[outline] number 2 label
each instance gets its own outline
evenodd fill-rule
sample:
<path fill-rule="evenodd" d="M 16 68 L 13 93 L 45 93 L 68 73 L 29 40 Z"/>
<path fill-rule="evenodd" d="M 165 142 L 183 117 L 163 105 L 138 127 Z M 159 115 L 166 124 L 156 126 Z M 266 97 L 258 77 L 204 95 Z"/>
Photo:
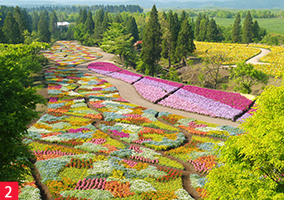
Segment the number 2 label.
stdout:
<path fill-rule="evenodd" d="M 0 182 L 0 199 L 3 200 L 18 200 L 18 182 Z"/>

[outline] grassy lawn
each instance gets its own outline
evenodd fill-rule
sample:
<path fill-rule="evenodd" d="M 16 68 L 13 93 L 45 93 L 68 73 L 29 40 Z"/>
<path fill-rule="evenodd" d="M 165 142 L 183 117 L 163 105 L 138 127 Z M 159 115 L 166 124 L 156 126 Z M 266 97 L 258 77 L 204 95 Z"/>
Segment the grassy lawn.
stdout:
<path fill-rule="evenodd" d="M 273 33 L 280 34 L 284 35 L 284 29 L 283 22 L 284 24 L 284 19 L 280 18 L 271 18 L 269 19 L 257 19 L 259 26 L 265 28 L 269 33 Z M 223 26 L 227 26 L 231 24 L 233 25 L 235 19 L 233 18 L 214 18 L 217 24 Z M 244 20 L 243 18 L 242 22 L 243 24 L 243 20 Z"/>

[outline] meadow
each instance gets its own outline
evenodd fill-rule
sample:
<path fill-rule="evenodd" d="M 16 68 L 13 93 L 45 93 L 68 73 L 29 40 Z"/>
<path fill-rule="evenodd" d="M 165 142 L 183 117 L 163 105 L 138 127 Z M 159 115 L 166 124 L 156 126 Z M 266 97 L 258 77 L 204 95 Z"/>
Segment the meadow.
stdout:
<path fill-rule="evenodd" d="M 284 29 L 283 25 L 284 19 L 282 18 L 268 18 L 266 19 L 256 19 L 258 22 L 259 26 L 264 28 L 268 31 L 267 32 L 271 33 L 284 35 Z M 214 18 L 214 19 L 218 25 L 222 26 L 226 26 L 233 25 L 235 19 L 233 18 Z M 243 23 L 244 19 L 243 18 L 241 23 Z"/>

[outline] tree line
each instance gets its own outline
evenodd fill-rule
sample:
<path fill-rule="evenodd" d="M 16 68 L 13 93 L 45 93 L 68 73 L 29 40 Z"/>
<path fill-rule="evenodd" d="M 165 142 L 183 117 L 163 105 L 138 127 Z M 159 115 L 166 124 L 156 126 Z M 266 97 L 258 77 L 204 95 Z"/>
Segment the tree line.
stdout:
<path fill-rule="evenodd" d="M 110 13 L 127 12 L 133 13 L 136 12 L 142 13 L 144 10 L 143 8 L 138 5 L 90 5 L 92 6 L 84 5 L 74 5 L 70 6 L 47 6 L 33 7 L 27 8 L 25 9 L 29 12 L 31 12 L 35 11 L 40 12 L 44 10 L 48 10 L 46 11 L 51 12 L 54 10 L 58 12 L 63 12 L 67 14 L 76 13 L 80 13 L 78 12 L 82 9 L 86 9 L 88 13 L 89 9 L 90 10 L 93 12 L 102 9 Z"/>

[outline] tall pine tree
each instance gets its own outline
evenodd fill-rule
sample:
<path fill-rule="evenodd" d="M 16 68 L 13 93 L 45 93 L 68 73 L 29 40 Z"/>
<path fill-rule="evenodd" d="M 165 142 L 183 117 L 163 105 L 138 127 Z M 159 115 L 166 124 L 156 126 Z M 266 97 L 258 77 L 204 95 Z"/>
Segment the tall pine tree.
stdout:
<path fill-rule="evenodd" d="M 43 11 L 40 16 L 40 19 L 38 24 L 38 28 L 39 40 L 42 42 L 49 42 L 50 40 L 51 33 L 50 33 L 48 24 L 46 18 L 46 16 Z"/>
<path fill-rule="evenodd" d="M 195 45 L 193 41 L 194 37 L 194 34 L 191 26 L 188 22 L 187 18 L 185 18 L 182 23 L 181 29 L 179 33 L 178 38 L 176 52 L 176 56 L 179 62 L 182 59 L 184 65 L 186 65 L 185 59 L 187 54 L 187 53 L 191 53 L 196 49 Z"/>
<path fill-rule="evenodd" d="M 50 17 L 50 25 L 49 29 L 51 34 L 55 34 L 55 33 L 57 30 L 57 26 L 58 18 L 55 11 L 53 10 Z"/>
<path fill-rule="evenodd" d="M 199 13 L 198 17 L 196 19 L 195 23 L 194 36 L 197 41 L 198 39 L 198 38 L 200 30 L 200 25 L 202 18 L 201 13 Z"/>
<path fill-rule="evenodd" d="M 37 11 L 34 11 L 32 14 L 32 31 L 36 31 L 37 33 L 38 29 L 38 23 L 40 18 Z"/>
<path fill-rule="evenodd" d="M 13 15 L 15 19 L 18 24 L 19 28 L 21 32 L 22 34 L 23 32 L 23 31 L 28 29 L 28 25 L 26 19 L 25 19 L 23 14 L 18 6 L 17 5 L 14 9 Z"/>
<path fill-rule="evenodd" d="M 216 22 L 215 21 L 212 17 L 208 24 L 206 34 L 206 38 L 208 42 L 216 42 L 218 39 L 218 33 L 219 33 Z"/>
<path fill-rule="evenodd" d="M 243 28 L 242 41 L 243 43 L 247 43 L 247 44 L 251 42 L 252 42 L 253 34 L 253 24 L 252 17 L 250 13 L 250 12 L 249 10 L 245 18 Z"/>
<path fill-rule="evenodd" d="M 6 42 L 4 43 L 14 44 L 21 43 L 23 38 L 20 30 L 18 24 L 13 16 L 11 11 L 9 11 L 4 21 L 3 30 L 4 36 L 5 34 Z"/>
<path fill-rule="evenodd" d="M 78 23 L 83 23 L 83 25 L 86 21 L 87 17 L 87 13 L 86 9 L 83 9 L 81 13 L 81 15 L 79 15 L 79 18 Z"/>
<path fill-rule="evenodd" d="M 94 22 L 92 17 L 92 13 L 91 10 L 89 10 L 87 16 L 87 18 L 85 24 L 85 29 L 87 33 L 88 31 L 91 35 L 94 31 Z"/>
<path fill-rule="evenodd" d="M 146 28 L 145 34 L 143 36 L 142 51 L 140 56 L 142 61 L 147 64 L 146 71 L 149 74 L 153 76 L 155 72 L 157 64 L 161 57 L 161 35 L 162 37 L 160 24 L 158 20 L 158 12 L 155 5 L 154 5 L 150 13 L 150 17 L 147 23 Z"/>
<path fill-rule="evenodd" d="M 127 33 L 131 34 L 131 35 L 133 38 L 132 43 L 136 42 L 137 40 L 138 42 L 138 36 L 139 38 L 138 33 L 139 35 L 138 30 L 135 18 L 132 16 L 130 16 L 128 20 L 126 29 Z"/>
<path fill-rule="evenodd" d="M 260 30 L 260 28 L 256 19 L 253 24 L 253 41 L 256 42 L 260 41 L 260 39 L 261 39 L 259 34 Z"/>
<path fill-rule="evenodd" d="M 241 42 L 241 20 L 240 13 L 238 13 L 234 22 L 233 28 L 232 31 L 232 39 L 234 43 L 238 43 Z"/>

